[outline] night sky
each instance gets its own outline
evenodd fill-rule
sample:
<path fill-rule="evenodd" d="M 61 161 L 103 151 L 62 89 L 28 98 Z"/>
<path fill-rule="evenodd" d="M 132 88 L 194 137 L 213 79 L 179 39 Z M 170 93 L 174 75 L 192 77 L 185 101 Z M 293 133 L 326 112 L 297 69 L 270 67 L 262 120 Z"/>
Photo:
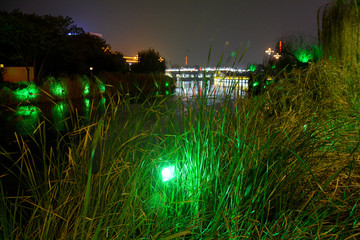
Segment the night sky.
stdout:
<path fill-rule="evenodd" d="M 243 67 L 252 62 L 262 63 L 265 50 L 269 47 L 274 48 L 277 40 L 281 37 L 294 35 L 317 36 L 317 21 L 316 16 L 318 8 L 332 0 L 191 0 L 88 0 L 1 0 L 0 9 L 10 11 L 18 8 L 21 12 L 43 15 L 47 14 L 55 16 L 61 15 L 71 17 L 76 25 L 88 32 L 100 33 L 113 50 L 121 52 L 126 56 L 135 56 L 138 51 L 154 48 L 166 59 L 167 63 L 185 65 L 185 57 L 188 56 L 188 65 L 206 66 L 211 46 L 210 66 L 215 66 L 223 51 L 224 55 L 223 66 L 228 66 L 232 64 L 231 53 L 243 50 L 249 42 L 249 47 L 242 62 L 235 66 Z"/>

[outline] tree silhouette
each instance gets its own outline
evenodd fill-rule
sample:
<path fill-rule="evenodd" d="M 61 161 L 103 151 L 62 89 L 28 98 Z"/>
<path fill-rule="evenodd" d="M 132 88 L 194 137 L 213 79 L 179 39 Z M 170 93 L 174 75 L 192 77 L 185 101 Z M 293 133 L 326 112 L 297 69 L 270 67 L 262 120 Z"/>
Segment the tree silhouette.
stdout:
<path fill-rule="evenodd" d="M 81 28 L 76 26 L 71 18 L 59 16 L 56 17 L 48 15 L 40 16 L 33 14 L 25 14 L 17 10 L 10 12 L 0 11 L 0 62 L 6 66 L 17 66 L 34 67 L 36 79 L 40 82 L 42 78 L 48 75 L 73 74 L 82 74 L 89 73 L 89 68 L 93 67 L 94 73 L 107 71 L 114 72 L 124 71 L 126 68 L 126 64 L 121 53 L 111 51 L 109 46 L 103 38 L 87 33 Z"/>
<path fill-rule="evenodd" d="M 162 58 L 159 53 L 153 49 L 149 49 L 138 52 L 139 62 L 139 63 L 133 65 L 132 70 L 133 72 L 138 73 L 147 73 L 145 74 L 154 73 L 165 73 L 166 67 L 165 59 Z"/>

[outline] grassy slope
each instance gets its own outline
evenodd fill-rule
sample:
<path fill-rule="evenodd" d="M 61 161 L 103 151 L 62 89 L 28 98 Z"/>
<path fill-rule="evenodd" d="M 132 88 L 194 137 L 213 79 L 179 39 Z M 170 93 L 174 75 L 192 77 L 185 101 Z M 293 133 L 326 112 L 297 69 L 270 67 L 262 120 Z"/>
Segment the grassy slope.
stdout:
<path fill-rule="evenodd" d="M 45 149 L 39 159 L 34 159 L 26 143 L 19 139 L 19 151 L 23 153 L 19 158 L 13 159 L 16 168 L 21 169 L 20 177 L 26 185 L 25 190 L 15 197 L 1 194 L 1 234 L 11 239 L 200 239 L 218 238 L 303 239 L 325 238 L 354 239 L 360 234 L 358 222 L 360 215 L 357 205 L 359 200 L 359 140 L 358 107 L 359 77 L 356 66 L 342 66 L 334 62 L 321 62 L 310 67 L 305 73 L 295 72 L 283 79 L 261 97 L 241 99 L 235 102 L 226 100 L 221 107 L 205 104 L 207 96 L 196 99 L 195 107 L 179 104 L 175 105 L 161 98 L 155 101 L 146 101 L 130 111 L 131 105 L 121 97 L 110 98 L 108 113 L 100 120 L 89 126 L 77 126 L 65 143 Z M 171 164 L 176 166 L 177 177 L 164 183 L 161 179 L 161 168 Z M 42 162 L 40 169 L 35 162 Z M 44 149 L 40 142 L 38 148 Z"/>

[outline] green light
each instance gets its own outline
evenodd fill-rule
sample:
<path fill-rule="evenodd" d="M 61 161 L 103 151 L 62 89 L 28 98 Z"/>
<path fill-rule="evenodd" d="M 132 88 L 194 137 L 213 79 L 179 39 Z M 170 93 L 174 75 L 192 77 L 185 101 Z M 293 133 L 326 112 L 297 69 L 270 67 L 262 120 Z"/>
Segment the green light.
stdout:
<path fill-rule="evenodd" d="M 60 131 L 64 131 L 66 126 L 65 121 L 68 111 L 68 105 L 64 102 L 60 102 L 53 106 L 52 110 L 52 114 L 53 120 L 55 124 L 57 129 Z"/>
<path fill-rule="evenodd" d="M 19 120 L 15 121 L 15 125 L 16 131 L 17 132 L 23 136 L 27 136 L 33 134 L 38 125 L 39 115 L 40 117 L 40 111 L 37 107 L 33 106 L 19 106 L 17 110 L 16 111 L 16 115 L 19 116 Z"/>
<path fill-rule="evenodd" d="M 89 81 L 83 81 L 82 83 L 84 91 L 83 92 L 84 97 L 85 96 L 89 94 L 90 92 L 90 85 Z"/>
<path fill-rule="evenodd" d="M 18 110 L 16 112 L 17 115 L 22 116 L 33 116 L 37 117 L 37 116 L 39 112 L 38 108 L 34 106 L 19 106 Z"/>
<path fill-rule="evenodd" d="M 101 82 L 99 82 L 98 85 L 100 92 L 105 92 L 105 84 L 104 84 Z"/>
<path fill-rule="evenodd" d="M 50 86 L 51 91 L 54 95 L 55 96 L 62 98 L 65 97 L 66 89 L 66 87 L 64 83 L 62 82 L 60 82 L 52 80 Z"/>
<path fill-rule="evenodd" d="M 165 168 L 163 168 L 162 172 L 162 176 L 163 182 L 165 182 L 169 180 L 170 180 L 175 177 L 175 166 L 173 165 Z"/>
<path fill-rule="evenodd" d="M 169 91 L 167 91 L 169 90 L 165 91 L 165 95 L 168 96 L 169 95 Z"/>
<path fill-rule="evenodd" d="M 253 85 L 253 87 L 255 87 L 259 85 L 259 82 L 254 82 Z"/>
<path fill-rule="evenodd" d="M 86 108 L 90 108 L 91 104 L 90 106 L 90 100 L 88 99 L 84 99 L 84 103 Z"/>
<path fill-rule="evenodd" d="M 165 86 L 168 87 L 169 85 L 168 81 L 167 83 L 166 81 Z"/>
<path fill-rule="evenodd" d="M 249 67 L 249 69 L 252 73 L 253 72 L 256 70 L 256 65 L 255 64 L 251 64 Z"/>
<path fill-rule="evenodd" d="M 13 91 L 15 99 L 20 100 L 29 100 L 36 99 L 37 96 L 39 92 L 39 90 L 35 85 L 35 84 L 30 83 L 32 84 L 24 83 L 28 86 L 25 87 L 27 88 L 17 89 Z"/>
<path fill-rule="evenodd" d="M 295 56 L 300 62 L 305 63 L 309 62 L 312 58 L 312 55 L 306 50 L 298 50 L 296 51 L 295 52 Z"/>

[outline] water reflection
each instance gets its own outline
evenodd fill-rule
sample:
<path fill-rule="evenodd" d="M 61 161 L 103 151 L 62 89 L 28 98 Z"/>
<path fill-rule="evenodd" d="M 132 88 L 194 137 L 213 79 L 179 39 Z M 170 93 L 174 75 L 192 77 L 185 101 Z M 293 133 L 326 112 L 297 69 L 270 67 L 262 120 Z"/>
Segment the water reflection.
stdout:
<path fill-rule="evenodd" d="M 64 131 L 66 128 L 66 120 L 65 120 L 69 113 L 69 109 L 67 103 L 64 101 L 62 101 L 53 106 L 52 109 L 51 109 L 53 122 L 56 128 L 60 131 Z"/>
<path fill-rule="evenodd" d="M 212 99 L 217 102 L 222 101 L 225 97 L 233 99 L 245 96 L 248 85 L 247 86 L 247 81 L 230 81 L 214 82 L 209 80 L 207 81 L 176 81 L 176 95 L 180 98 L 185 101 L 189 101 L 194 100 L 194 98 L 203 96 L 208 99 Z"/>
<path fill-rule="evenodd" d="M 50 120 L 52 124 L 50 124 L 56 128 L 56 132 L 64 132 L 69 130 L 73 124 L 76 124 L 70 116 L 74 115 L 78 116 L 77 120 L 81 121 L 81 125 L 88 125 L 93 120 L 106 113 L 107 101 L 105 97 L 100 98 L 102 99 L 92 99 L 86 98 L 79 101 L 75 101 L 70 104 L 65 100 L 54 104 L 55 103 L 40 104 L 36 106 L 30 105 L 19 106 L 15 109 L 7 108 L 3 108 L 0 112 L 0 131 L 3 135 L 0 139 L 0 145 L 8 143 L 14 140 L 14 132 L 22 136 L 32 136 L 40 123 L 40 122 Z M 49 126 L 51 125 L 47 124 L 45 125 Z"/>
<path fill-rule="evenodd" d="M 15 118 L 14 118 L 10 116 L 7 120 L 13 121 L 15 126 L 16 132 L 23 136 L 28 136 L 32 134 L 38 126 L 39 122 L 40 115 L 40 111 L 38 107 L 32 106 L 19 106 L 16 110 L 15 114 Z"/>

